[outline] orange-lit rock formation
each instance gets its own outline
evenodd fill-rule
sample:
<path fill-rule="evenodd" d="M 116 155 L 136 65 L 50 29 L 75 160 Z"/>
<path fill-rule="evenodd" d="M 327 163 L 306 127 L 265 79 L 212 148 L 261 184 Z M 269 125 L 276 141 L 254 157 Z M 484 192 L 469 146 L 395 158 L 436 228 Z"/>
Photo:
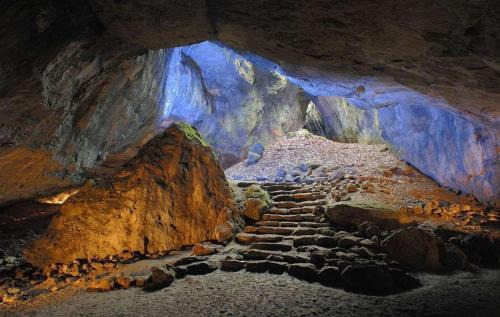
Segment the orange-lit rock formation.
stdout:
<path fill-rule="evenodd" d="M 137 156 L 128 162 L 116 175 L 87 182 L 77 194 L 68 199 L 62 207 L 60 215 L 55 216 L 44 235 L 25 250 L 26 258 L 34 265 L 43 266 L 56 262 L 66 262 L 79 258 L 103 257 L 120 253 L 125 250 L 153 253 L 209 240 L 225 241 L 232 236 L 232 214 L 234 210 L 234 202 L 227 184 L 222 170 L 214 156 L 210 147 L 206 146 L 196 130 L 184 124 L 176 124 L 147 143 Z"/>

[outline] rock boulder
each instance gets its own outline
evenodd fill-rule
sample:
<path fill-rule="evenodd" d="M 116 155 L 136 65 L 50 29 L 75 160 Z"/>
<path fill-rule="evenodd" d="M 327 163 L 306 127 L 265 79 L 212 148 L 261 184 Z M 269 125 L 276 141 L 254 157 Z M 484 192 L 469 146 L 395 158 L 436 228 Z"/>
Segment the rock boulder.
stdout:
<path fill-rule="evenodd" d="M 437 236 L 430 231 L 415 227 L 408 227 L 394 232 L 382 242 L 382 247 L 387 254 L 399 262 L 410 267 L 415 270 L 423 270 L 435 272 L 440 270 L 442 266 L 439 255 L 439 249 L 441 241 Z"/>
<path fill-rule="evenodd" d="M 337 224 L 354 227 L 359 225 L 366 221 L 368 221 L 386 230 L 392 230 L 413 223 L 413 219 L 404 213 L 389 206 L 385 206 L 378 203 L 353 200 L 351 201 L 344 201 L 332 204 L 327 208 L 326 215 L 331 221 Z"/>
<path fill-rule="evenodd" d="M 87 182 L 76 195 L 69 198 L 62 206 L 60 214 L 54 217 L 46 232 L 25 250 L 26 259 L 35 266 L 43 266 L 56 262 L 67 262 L 79 258 L 98 258 L 120 253 L 125 250 L 151 253 L 178 248 L 184 245 L 191 245 L 204 241 L 223 241 L 232 237 L 232 226 L 231 221 L 235 205 L 222 169 L 215 158 L 211 149 L 204 142 L 196 130 L 184 124 L 175 124 L 146 144 L 136 157 L 132 159 L 115 175 Z"/>

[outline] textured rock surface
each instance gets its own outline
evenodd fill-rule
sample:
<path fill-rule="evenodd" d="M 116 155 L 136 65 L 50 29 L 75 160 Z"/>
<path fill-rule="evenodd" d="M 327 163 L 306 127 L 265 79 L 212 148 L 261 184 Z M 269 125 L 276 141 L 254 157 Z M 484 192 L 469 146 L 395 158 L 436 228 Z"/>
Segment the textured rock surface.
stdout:
<path fill-rule="evenodd" d="M 194 130 L 185 125 L 174 125 L 165 132 L 148 142 L 138 155 L 126 164 L 115 177 L 99 179 L 82 187 L 79 193 L 68 199 L 62 206 L 61 214 L 55 217 L 44 235 L 27 249 L 25 253 L 27 259 L 35 265 L 42 266 L 56 262 L 67 262 L 77 258 L 103 257 L 107 255 L 118 254 L 125 250 L 154 253 L 208 240 L 224 241 L 232 236 L 231 220 L 234 204 L 222 170 L 209 147 L 204 146 Z"/>
<path fill-rule="evenodd" d="M 357 226 L 366 221 L 371 222 L 387 230 L 392 230 L 402 226 L 412 224 L 413 219 L 404 213 L 389 206 L 386 206 L 376 202 L 371 201 L 349 201 L 345 202 L 340 202 L 329 205 L 325 214 L 328 218 L 335 223 L 346 226 Z"/>
<path fill-rule="evenodd" d="M 441 264 L 439 256 L 439 247 L 440 241 L 438 237 L 431 232 L 415 227 L 409 227 L 397 231 L 393 233 L 382 242 L 382 247 L 388 255 L 400 262 L 416 270 L 426 270 L 435 272 L 441 269 Z"/>
<path fill-rule="evenodd" d="M 256 143 L 268 144 L 300 126 L 305 117 L 305 106 L 301 102 L 301 91 L 298 86 L 292 84 L 283 76 L 271 69 L 274 64 L 264 59 L 249 55 L 242 55 L 221 44 L 208 42 L 172 50 L 172 57 L 167 69 L 167 80 L 165 88 L 164 111 L 164 121 L 181 120 L 196 126 L 215 150 L 223 166 L 229 166 L 240 161 L 246 157 L 250 146 Z"/>
<path fill-rule="evenodd" d="M 128 47 L 122 47 L 123 52 L 111 50 L 103 40 L 98 43 L 87 41 L 74 42 L 68 45 L 48 64 L 41 78 L 44 99 L 41 107 L 46 115 L 40 117 L 29 127 L 30 133 L 25 139 L 8 143 L 6 147 L 0 151 L 0 166 L 6 166 L 0 175 L 0 182 L 4 188 L 10 188 L 0 193 L 0 203 L 15 199 L 26 198 L 41 194 L 49 194 L 69 185 L 81 184 L 88 175 L 111 171 L 133 157 L 144 143 L 156 134 L 160 109 L 159 103 L 164 75 L 162 69 L 167 58 L 166 52 L 160 51 L 136 57 L 129 55 Z M 19 106 L 2 119 L 27 110 Z M 5 111 L 8 111 L 10 106 L 7 99 Z M 9 125 L 4 129 L 9 135 Z M 28 116 L 37 114 L 27 111 Z M 8 139 L 8 135 L 1 134 Z"/>
<path fill-rule="evenodd" d="M 379 108 L 375 106 L 365 109 L 349 104 L 346 99 L 333 96 L 321 96 L 315 99 L 318 108 L 321 113 L 327 135 L 331 138 L 349 142 L 374 143 L 384 142 L 392 146 L 402 159 L 408 162 L 446 187 L 473 194 L 484 202 L 494 203 L 495 198 L 498 194 L 498 165 L 495 131 L 479 120 L 446 108 L 442 108 L 427 104 L 396 104 Z"/>

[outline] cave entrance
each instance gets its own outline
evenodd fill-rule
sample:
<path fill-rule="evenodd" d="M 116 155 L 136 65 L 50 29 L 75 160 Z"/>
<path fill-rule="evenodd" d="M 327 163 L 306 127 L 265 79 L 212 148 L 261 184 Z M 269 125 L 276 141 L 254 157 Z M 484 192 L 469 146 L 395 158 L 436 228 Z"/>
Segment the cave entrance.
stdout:
<path fill-rule="evenodd" d="M 301 72 L 300 66 L 283 68 L 276 63 L 251 53 L 236 51 L 219 42 L 206 41 L 198 44 L 170 49 L 164 61 L 163 122 L 184 121 L 196 127 L 213 149 L 230 180 L 257 182 L 286 182 L 304 184 L 312 184 L 348 178 L 357 186 L 350 191 L 379 195 L 377 199 L 393 202 L 400 199 L 399 206 L 406 206 L 416 200 L 422 206 L 424 197 L 453 200 L 448 193 L 442 192 L 432 179 L 424 177 L 416 170 L 400 159 L 400 149 L 406 150 L 404 160 L 418 163 L 428 170 L 433 170 L 433 166 L 417 152 L 432 139 L 433 129 L 422 129 L 427 123 L 421 120 L 416 124 L 415 117 L 432 118 L 436 115 L 444 117 L 437 123 L 446 124 L 449 116 L 425 108 L 405 105 L 394 107 L 376 93 L 372 99 L 367 97 L 373 90 L 372 81 L 361 79 L 362 85 L 340 76 L 323 76 L 319 73 Z M 398 92 L 398 96 L 415 96 L 408 92 Z M 422 176 L 415 181 L 416 175 Z M 440 192 L 437 196 L 431 192 Z M 410 134 L 403 127 L 408 127 Z"/>
<path fill-rule="evenodd" d="M 203 43 L 171 49 L 165 64 L 165 78 L 163 99 L 163 125 L 168 125 L 176 121 L 184 121 L 196 127 L 213 148 L 224 168 L 228 168 L 249 158 L 249 153 L 258 153 L 264 148 L 272 144 L 289 133 L 304 129 L 315 135 L 343 142 L 357 142 L 358 130 L 355 121 L 358 117 L 351 115 L 345 118 L 346 108 L 351 107 L 344 98 L 314 95 L 308 92 L 278 65 L 262 57 L 249 53 L 237 52 L 219 42 L 203 42 Z M 364 140 L 370 137 L 369 132 Z"/>
<path fill-rule="evenodd" d="M 351 175 L 358 173 L 358 164 L 373 165 L 372 169 L 383 169 L 391 166 L 378 166 L 377 162 L 396 164 L 392 158 L 372 157 L 367 153 L 380 152 L 385 146 L 379 142 L 375 115 L 368 111 L 357 110 L 343 97 L 324 95 L 331 91 L 307 88 L 307 80 L 299 81 L 274 62 L 250 53 L 235 51 L 219 42 L 204 42 L 199 44 L 171 49 L 165 68 L 166 80 L 164 86 L 163 106 L 164 122 L 184 121 L 196 127 L 212 147 L 229 178 L 251 180 L 310 182 L 331 176 L 332 171 Z M 313 172 L 307 166 L 321 167 Z"/>
<path fill-rule="evenodd" d="M 327 136 L 324 129 L 321 115 L 315 103 L 311 100 L 307 105 L 305 112 L 305 121 L 295 130 L 297 131 L 301 129 L 305 129 L 316 135 L 322 136 L 326 138 Z"/>

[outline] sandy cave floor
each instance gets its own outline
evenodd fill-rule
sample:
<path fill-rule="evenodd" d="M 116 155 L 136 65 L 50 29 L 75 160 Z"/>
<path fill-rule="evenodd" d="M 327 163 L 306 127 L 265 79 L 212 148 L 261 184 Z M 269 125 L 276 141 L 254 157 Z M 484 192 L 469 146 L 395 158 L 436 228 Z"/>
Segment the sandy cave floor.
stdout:
<path fill-rule="evenodd" d="M 1 316 L 169 316 L 336 316 L 500 316 L 500 272 L 484 270 L 480 274 L 464 273 L 449 275 L 436 275 L 422 274 L 418 276 L 425 286 L 409 292 L 383 297 L 360 295 L 333 288 L 328 288 L 316 283 L 307 283 L 284 275 L 259 274 L 242 272 L 234 273 L 227 273 L 219 271 L 203 276 L 192 276 L 174 282 L 170 287 L 156 292 L 148 293 L 136 288 L 105 293 L 82 293 L 56 303 L 31 307 L 27 306 L 16 311 L 0 311 Z"/>

